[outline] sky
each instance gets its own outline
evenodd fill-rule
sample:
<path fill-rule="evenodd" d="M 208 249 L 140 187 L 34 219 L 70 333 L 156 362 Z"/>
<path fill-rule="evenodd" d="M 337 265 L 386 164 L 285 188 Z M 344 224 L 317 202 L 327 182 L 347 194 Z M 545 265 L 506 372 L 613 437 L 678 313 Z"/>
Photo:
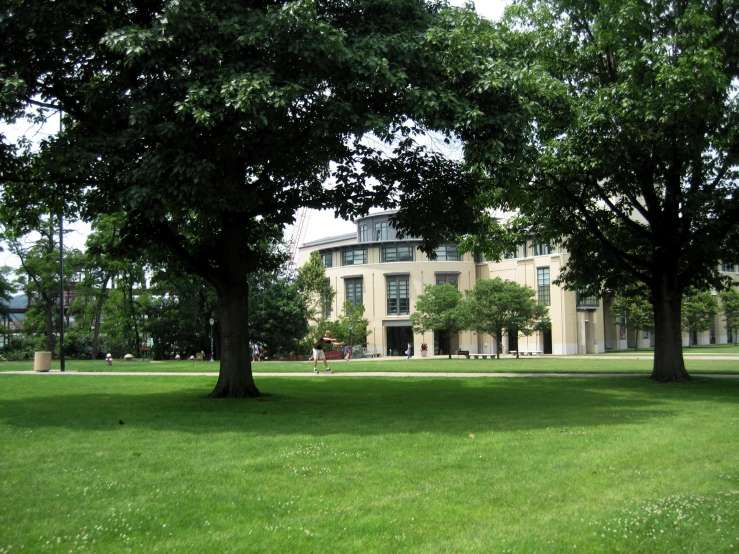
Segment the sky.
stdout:
<path fill-rule="evenodd" d="M 308 242 L 327 237 L 355 232 L 356 227 L 352 222 L 334 218 L 333 211 L 326 211 L 308 210 L 305 231 L 299 243 Z M 52 121 L 42 128 L 34 127 L 25 122 L 19 122 L 12 126 L 3 126 L 3 131 L 11 141 L 17 136 L 26 135 L 33 140 L 39 140 L 56 131 L 58 123 Z M 70 231 L 64 238 L 65 246 L 84 250 L 85 241 L 90 229 L 89 225 L 81 222 L 69 223 L 64 226 Z M 506 6 L 510 4 L 512 0 L 476 0 L 474 4 L 477 12 L 491 20 L 500 19 Z M 0 266 L 7 265 L 13 267 L 18 267 L 18 260 L 8 252 L 6 247 L 4 252 L 0 252 Z M 285 230 L 285 238 L 289 240 L 293 238 L 294 232 L 293 226 L 288 226 Z M 465 0 L 449 0 L 452 5 L 460 6 L 465 4 Z"/>

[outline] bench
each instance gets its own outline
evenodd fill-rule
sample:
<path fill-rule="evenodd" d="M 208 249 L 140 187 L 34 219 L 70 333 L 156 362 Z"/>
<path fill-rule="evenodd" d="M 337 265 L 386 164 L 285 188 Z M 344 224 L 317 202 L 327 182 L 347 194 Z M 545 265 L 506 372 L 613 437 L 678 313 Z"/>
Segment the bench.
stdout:
<path fill-rule="evenodd" d="M 480 358 L 483 359 L 487 359 L 489 356 L 492 360 L 492 358 L 495 358 L 495 354 L 472 354 L 473 358 L 476 359 Z"/>
<path fill-rule="evenodd" d="M 457 354 L 458 358 L 460 356 L 465 356 L 468 360 L 470 357 L 470 352 L 468 351 L 462 350 L 458 350 L 456 354 Z"/>
<path fill-rule="evenodd" d="M 542 351 L 518 351 L 519 354 L 523 356 L 528 355 L 530 356 L 542 354 Z M 508 352 L 512 355 L 516 355 L 517 351 L 515 350 L 511 350 Z"/>

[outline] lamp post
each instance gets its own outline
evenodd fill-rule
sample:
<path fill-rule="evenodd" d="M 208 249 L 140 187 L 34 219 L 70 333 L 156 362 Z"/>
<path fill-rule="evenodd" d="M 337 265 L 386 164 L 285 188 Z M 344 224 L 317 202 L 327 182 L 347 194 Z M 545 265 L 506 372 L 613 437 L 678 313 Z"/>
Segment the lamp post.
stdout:
<path fill-rule="evenodd" d="M 211 345 L 210 358 L 210 362 L 214 362 L 214 350 L 213 333 L 214 319 L 211 317 L 209 321 L 211 328 Z"/>

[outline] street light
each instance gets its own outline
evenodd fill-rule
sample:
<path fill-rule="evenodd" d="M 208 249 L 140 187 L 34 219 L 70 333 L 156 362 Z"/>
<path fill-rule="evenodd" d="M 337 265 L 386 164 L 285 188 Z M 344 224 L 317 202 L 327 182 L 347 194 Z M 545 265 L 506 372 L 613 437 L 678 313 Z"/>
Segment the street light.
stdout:
<path fill-rule="evenodd" d="M 211 345 L 210 358 L 210 362 L 214 362 L 213 332 L 213 328 L 215 321 L 212 317 L 209 320 L 209 321 L 211 328 Z"/>

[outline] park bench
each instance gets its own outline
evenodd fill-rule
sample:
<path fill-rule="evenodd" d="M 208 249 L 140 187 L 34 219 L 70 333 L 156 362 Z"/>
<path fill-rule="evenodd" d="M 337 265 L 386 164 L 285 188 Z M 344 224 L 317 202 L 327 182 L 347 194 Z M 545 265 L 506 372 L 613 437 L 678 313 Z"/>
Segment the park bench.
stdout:
<path fill-rule="evenodd" d="M 481 358 L 482 359 L 487 359 L 488 357 L 493 358 L 495 357 L 495 354 L 474 354 L 471 356 L 475 359 Z"/>
<path fill-rule="evenodd" d="M 542 351 L 535 350 L 533 351 L 518 351 L 519 355 L 526 356 L 524 355 L 528 355 L 530 356 L 542 354 Z M 515 350 L 511 350 L 508 352 L 512 355 L 516 355 L 517 351 Z"/>
<path fill-rule="evenodd" d="M 465 356 L 468 360 L 470 357 L 470 352 L 465 350 L 458 350 L 457 352 L 457 356 Z"/>

